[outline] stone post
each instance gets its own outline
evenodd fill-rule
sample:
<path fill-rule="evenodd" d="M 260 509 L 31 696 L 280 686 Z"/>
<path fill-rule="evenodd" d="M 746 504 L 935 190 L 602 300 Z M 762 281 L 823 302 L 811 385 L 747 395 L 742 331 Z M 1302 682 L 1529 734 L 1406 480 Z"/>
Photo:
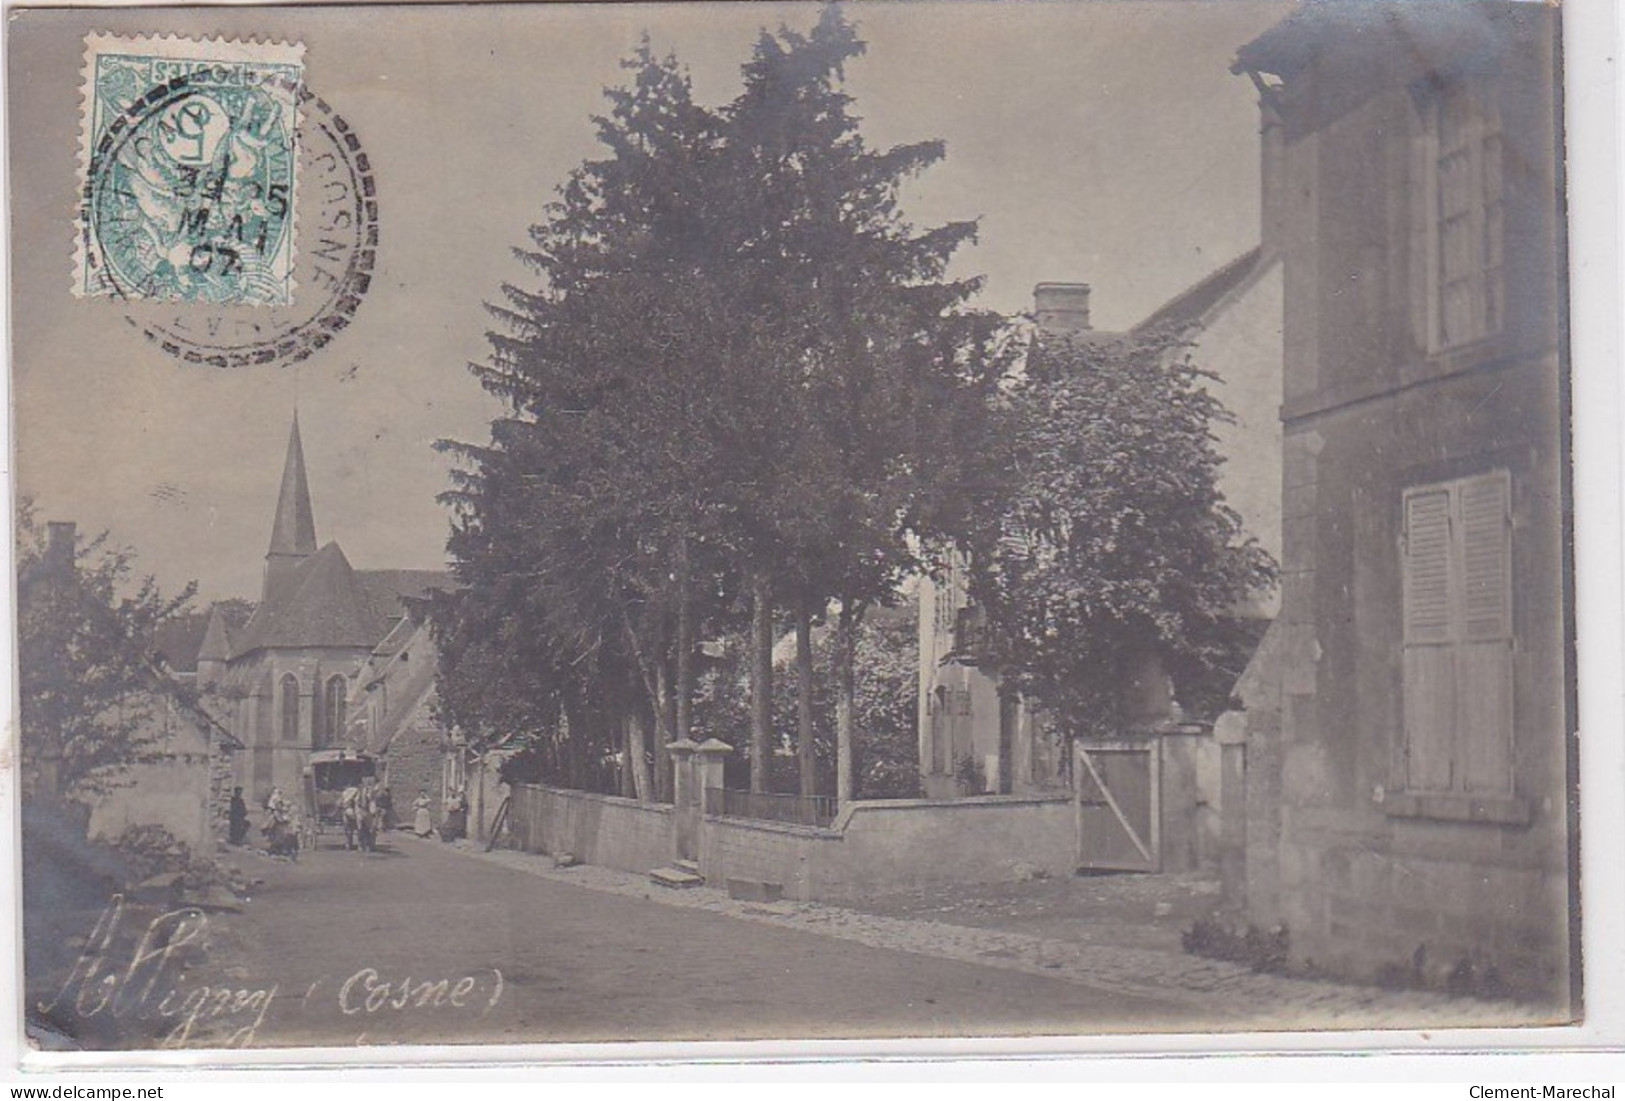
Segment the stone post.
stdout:
<path fill-rule="evenodd" d="M 724 767 L 726 758 L 732 751 L 732 747 L 719 739 L 711 738 L 698 745 L 695 750 L 694 775 L 697 791 L 697 801 L 704 809 L 707 790 L 724 788 Z"/>
<path fill-rule="evenodd" d="M 1214 728 L 1214 736 L 1219 746 L 1220 759 L 1219 802 L 1220 834 L 1219 869 L 1223 901 L 1234 908 L 1247 905 L 1247 785 L 1246 766 L 1248 731 L 1247 712 L 1227 711 L 1219 716 Z"/>
<path fill-rule="evenodd" d="M 699 814 L 695 817 L 698 830 L 696 845 L 696 859 L 702 860 L 702 876 L 706 871 L 703 860 L 705 850 L 704 839 L 707 791 L 725 787 L 724 766 L 726 758 L 732 751 L 732 747 L 719 739 L 710 738 L 696 746 L 693 773 L 697 794 Z"/>
<path fill-rule="evenodd" d="M 698 789 L 694 758 L 698 745 L 686 738 L 668 744 L 666 748 L 673 764 L 673 821 L 674 827 L 673 846 L 676 860 L 698 860 L 702 792 Z"/>

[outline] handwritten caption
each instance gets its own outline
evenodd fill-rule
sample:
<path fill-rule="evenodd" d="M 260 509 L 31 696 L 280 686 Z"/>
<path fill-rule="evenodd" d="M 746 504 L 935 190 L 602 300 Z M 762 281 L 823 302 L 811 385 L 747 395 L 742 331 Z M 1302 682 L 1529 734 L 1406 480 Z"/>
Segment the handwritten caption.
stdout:
<path fill-rule="evenodd" d="M 279 983 L 203 983 L 189 980 L 188 970 L 200 962 L 206 946 L 209 915 L 194 906 L 171 910 L 151 919 L 125 954 L 117 946 L 129 913 L 122 895 L 114 897 L 102 914 L 55 999 L 37 1006 L 41 1014 L 71 1012 L 81 1020 L 158 1021 L 160 1047 L 177 1047 L 206 1042 L 208 1046 L 247 1047 L 254 1042 L 275 1003 L 289 1011 L 305 1010 L 321 1003 L 314 995 L 323 982 L 312 983 L 302 998 L 281 996 Z M 336 986 L 336 1008 L 346 1017 L 428 1012 L 470 1012 L 481 1017 L 496 1007 L 505 992 L 502 974 L 496 967 L 461 976 L 431 978 L 389 975 L 365 965 Z"/>

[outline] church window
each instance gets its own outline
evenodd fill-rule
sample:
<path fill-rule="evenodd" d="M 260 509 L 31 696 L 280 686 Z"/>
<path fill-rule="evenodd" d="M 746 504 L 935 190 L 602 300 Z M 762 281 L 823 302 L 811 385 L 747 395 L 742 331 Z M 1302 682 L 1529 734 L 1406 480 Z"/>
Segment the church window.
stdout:
<path fill-rule="evenodd" d="M 290 673 L 282 677 L 280 684 L 280 703 L 281 737 L 284 742 L 298 742 L 300 734 L 300 692 L 297 678 Z"/>
<path fill-rule="evenodd" d="M 333 745 L 341 742 L 346 722 L 346 682 L 343 676 L 335 675 L 327 681 L 324 703 L 324 745 Z"/>

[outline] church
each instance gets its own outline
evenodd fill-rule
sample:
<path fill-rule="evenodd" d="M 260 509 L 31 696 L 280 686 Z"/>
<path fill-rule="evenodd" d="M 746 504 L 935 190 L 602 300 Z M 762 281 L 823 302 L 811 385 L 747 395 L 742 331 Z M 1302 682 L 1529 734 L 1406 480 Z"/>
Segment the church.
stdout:
<path fill-rule="evenodd" d="M 422 788 L 443 796 L 443 769 L 449 740 L 432 720 L 435 656 L 427 628 L 412 604 L 454 584 L 445 570 L 354 569 L 337 541 L 319 546 L 298 421 L 294 416 L 268 545 L 261 596 L 247 620 L 234 627 L 220 605 L 213 607 L 196 657 L 196 683 L 243 749 L 234 755 L 234 781 L 256 805 L 276 786 L 291 796 L 300 789 L 302 772 L 313 751 L 332 748 L 364 749 L 381 757 L 381 775 L 401 797 Z"/>

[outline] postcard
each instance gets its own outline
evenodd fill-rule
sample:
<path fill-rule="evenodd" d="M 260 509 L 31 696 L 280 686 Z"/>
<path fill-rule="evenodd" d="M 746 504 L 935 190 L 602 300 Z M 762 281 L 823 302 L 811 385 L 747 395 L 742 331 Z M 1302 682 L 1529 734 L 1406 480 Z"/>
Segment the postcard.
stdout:
<path fill-rule="evenodd" d="M 1518 2 L 943 3 L 686 3 L 10 9 L 8 87 L 24 1029 L 34 1051 L 141 1054 L 513 1045 L 1010 1038 L 1567 1026 L 1583 1021 L 1562 9 Z"/>

